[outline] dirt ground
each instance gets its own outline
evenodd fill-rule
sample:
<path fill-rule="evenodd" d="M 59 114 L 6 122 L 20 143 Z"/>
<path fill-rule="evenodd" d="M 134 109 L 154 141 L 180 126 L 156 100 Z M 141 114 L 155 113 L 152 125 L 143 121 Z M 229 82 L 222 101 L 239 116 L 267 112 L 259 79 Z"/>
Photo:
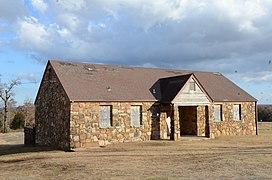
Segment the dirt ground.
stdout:
<path fill-rule="evenodd" d="M 259 125 L 259 136 L 242 136 L 222 137 L 211 140 L 182 140 L 177 142 L 165 141 L 155 141 L 135 143 L 112 144 L 102 148 L 82 149 L 75 152 L 65 152 L 35 147 L 23 147 L 22 145 L 4 144 L 0 145 L 0 179 L 272 179 L 272 123 L 263 123 Z"/>

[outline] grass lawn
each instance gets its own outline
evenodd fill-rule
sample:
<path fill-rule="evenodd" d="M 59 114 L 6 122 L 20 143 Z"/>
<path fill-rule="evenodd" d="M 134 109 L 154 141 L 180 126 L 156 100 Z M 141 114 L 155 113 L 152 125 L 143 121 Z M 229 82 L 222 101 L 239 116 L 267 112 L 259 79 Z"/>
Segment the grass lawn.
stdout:
<path fill-rule="evenodd" d="M 49 149 L 43 149 L 35 147 L 27 147 L 7 145 L 0 145 L 0 179 L 272 179 L 272 123 L 261 123 L 259 126 L 259 136 L 236 136 L 222 137 L 211 140 L 179 141 L 178 142 L 166 141 L 154 141 L 135 143 L 112 144 L 102 148 L 95 148 L 73 152 L 54 151 Z"/>

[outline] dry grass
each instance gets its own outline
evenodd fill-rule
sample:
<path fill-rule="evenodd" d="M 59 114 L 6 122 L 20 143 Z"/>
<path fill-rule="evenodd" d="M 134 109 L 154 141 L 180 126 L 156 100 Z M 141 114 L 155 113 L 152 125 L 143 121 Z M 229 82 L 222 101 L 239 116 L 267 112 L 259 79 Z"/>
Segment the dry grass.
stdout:
<path fill-rule="evenodd" d="M 272 123 L 268 123 L 259 125 L 259 136 L 244 136 L 222 137 L 212 140 L 182 141 L 177 142 L 165 141 L 156 141 L 136 143 L 113 144 L 103 148 L 95 148 L 73 152 L 51 151 L 38 148 L 29 148 L 17 146 L 10 146 L 0 147 L 0 179 L 272 179 L 272 172 L 271 168 L 272 162 Z"/>

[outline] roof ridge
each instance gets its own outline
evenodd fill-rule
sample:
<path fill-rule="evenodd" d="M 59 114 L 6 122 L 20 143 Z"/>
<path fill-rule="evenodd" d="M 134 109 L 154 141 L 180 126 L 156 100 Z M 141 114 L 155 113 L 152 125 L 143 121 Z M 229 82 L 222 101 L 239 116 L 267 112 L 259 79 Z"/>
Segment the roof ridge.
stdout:
<path fill-rule="evenodd" d="M 202 71 L 198 71 L 186 69 L 180 69 L 168 68 L 152 67 L 135 66 L 129 65 L 124 65 L 108 64 L 96 63 L 82 62 L 72 61 L 56 60 L 47 60 L 51 62 L 68 63 L 75 64 L 86 65 L 90 65 L 105 66 L 110 67 L 127 68 L 131 68 L 144 69 L 148 69 L 163 70 L 171 72 L 172 71 L 186 71 L 190 73 L 217 73 L 219 72 Z M 176 72 L 179 73 L 181 72 Z"/>
<path fill-rule="evenodd" d="M 160 80 L 165 80 L 175 78 L 186 76 L 190 76 L 194 74 L 193 72 L 185 74 L 175 76 L 171 76 L 163 78 L 158 79 Z"/>

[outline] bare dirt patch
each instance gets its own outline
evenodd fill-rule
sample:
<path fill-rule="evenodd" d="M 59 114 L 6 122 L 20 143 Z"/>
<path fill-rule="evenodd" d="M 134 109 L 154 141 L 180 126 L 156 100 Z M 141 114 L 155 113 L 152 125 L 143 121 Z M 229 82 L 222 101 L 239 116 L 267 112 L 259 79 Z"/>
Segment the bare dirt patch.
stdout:
<path fill-rule="evenodd" d="M 166 141 L 155 141 L 136 143 L 112 144 L 103 148 L 95 148 L 73 152 L 54 151 L 52 150 L 44 151 L 44 149 L 36 147 L 26 149 L 26 147 L 20 146 L 15 151 L 14 147 L 6 147 L 5 152 L 0 145 L 0 179 L 272 179 L 272 173 L 271 169 L 272 159 L 272 123 L 259 125 L 259 136 L 242 136 L 222 137 L 212 140 L 180 141 L 176 142 Z"/>

